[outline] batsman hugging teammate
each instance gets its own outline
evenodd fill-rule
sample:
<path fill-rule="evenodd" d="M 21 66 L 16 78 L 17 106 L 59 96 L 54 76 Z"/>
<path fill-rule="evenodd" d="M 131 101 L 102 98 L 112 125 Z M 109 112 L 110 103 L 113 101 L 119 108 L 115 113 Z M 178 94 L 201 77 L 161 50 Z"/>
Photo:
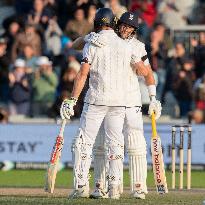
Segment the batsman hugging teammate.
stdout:
<path fill-rule="evenodd" d="M 138 41 L 132 37 L 135 26 L 121 22 L 118 30 L 125 33 L 121 37 L 126 38 L 130 37 L 128 41 L 124 41 L 115 34 L 112 28 L 114 17 L 110 9 L 99 9 L 96 15 L 94 23 L 95 27 L 103 41 L 101 47 L 94 45 L 92 41 L 86 44 L 83 51 L 83 63 L 80 71 L 76 79 L 71 99 L 63 102 L 61 108 L 61 114 L 62 118 L 69 118 L 73 113 L 73 108 L 86 80 L 88 73 L 90 73 L 89 88 L 85 100 L 84 109 L 81 116 L 79 132 L 75 139 L 73 146 L 75 183 L 74 183 L 75 189 L 71 196 L 73 198 L 89 196 L 89 191 L 88 174 L 92 157 L 92 148 L 98 131 L 103 120 L 104 120 L 105 137 L 105 141 L 107 149 L 105 164 L 108 181 L 108 190 L 110 198 L 118 199 L 120 196 L 120 191 L 119 186 L 122 182 L 122 173 L 124 148 L 124 141 L 122 133 L 123 125 L 125 119 L 128 152 L 130 156 L 134 156 L 130 162 L 130 167 L 136 166 L 140 167 L 138 176 L 145 174 L 141 179 L 133 179 L 134 185 L 139 184 L 137 192 L 143 199 L 143 194 L 146 193 L 146 145 L 143 134 L 140 92 L 138 83 L 135 73 L 145 76 L 151 98 L 151 103 L 149 109 L 150 114 L 154 110 L 159 117 L 161 109 L 160 103 L 155 99 L 156 89 L 150 66 L 145 66 L 147 61 L 146 56 L 140 56 L 140 52 L 136 50 Z M 97 198 L 103 192 L 99 192 L 103 187 L 98 186 L 93 195 Z M 137 18 L 131 13 L 126 13 L 127 17 L 131 21 Z M 129 43 L 132 39 L 133 43 Z M 135 45 L 135 50 L 132 46 Z M 129 64 L 132 63 L 132 68 Z"/>
<path fill-rule="evenodd" d="M 130 187 L 132 196 L 136 198 L 145 199 L 145 195 L 147 192 L 146 180 L 147 176 L 146 145 L 145 139 L 143 133 L 143 126 L 141 108 L 142 105 L 141 100 L 141 94 L 139 88 L 138 79 L 133 71 L 130 79 L 133 79 L 128 82 L 130 84 L 128 93 L 130 102 L 134 100 L 137 103 L 133 106 L 129 106 L 131 105 L 127 103 L 125 120 L 124 127 L 124 132 L 126 148 L 129 156 Z M 138 26 L 138 16 L 131 12 L 125 12 L 121 17 L 117 24 L 116 33 L 129 44 L 131 45 L 136 52 L 140 55 L 141 59 L 145 66 L 145 68 L 136 70 L 136 73 L 145 77 L 146 84 L 147 84 L 151 102 L 149 108 L 149 114 L 151 114 L 154 110 L 155 112 L 157 120 L 161 114 L 161 106 L 160 102 L 156 100 L 156 88 L 152 72 L 147 55 L 144 44 L 135 38 L 135 32 Z M 94 162 L 95 184 L 95 191 L 90 195 L 94 198 L 107 198 L 107 184 L 106 180 L 110 178 L 106 172 L 106 148 L 104 145 L 104 131 L 102 126 L 98 134 L 94 148 Z M 91 42 L 97 46 L 101 47 L 105 45 L 105 43 L 102 36 L 93 32 L 84 38 L 84 41 Z M 123 181 L 120 182 L 118 191 L 120 194 L 123 190 Z M 82 39 L 79 38 L 74 46 L 79 46 Z M 123 167 L 121 173 L 123 179 Z"/>

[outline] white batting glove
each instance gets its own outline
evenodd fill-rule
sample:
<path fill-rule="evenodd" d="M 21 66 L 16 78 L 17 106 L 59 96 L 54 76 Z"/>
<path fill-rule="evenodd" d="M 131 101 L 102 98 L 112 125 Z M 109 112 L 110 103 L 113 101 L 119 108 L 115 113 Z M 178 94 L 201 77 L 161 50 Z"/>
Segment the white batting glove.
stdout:
<path fill-rule="evenodd" d="M 155 115 L 155 118 L 156 120 L 159 119 L 160 115 L 161 117 L 161 111 L 162 109 L 160 101 L 156 100 L 155 96 L 152 96 L 151 99 L 148 112 L 148 113 L 151 118 L 151 116 L 154 111 Z"/>
<path fill-rule="evenodd" d="M 73 98 L 69 99 L 66 99 L 62 102 L 60 110 L 60 113 L 62 120 L 66 119 L 70 119 L 70 117 L 74 115 L 74 111 L 73 107 L 76 105 L 77 99 Z"/>
<path fill-rule="evenodd" d="M 94 32 L 90 32 L 92 33 L 88 34 L 84 37 L 84 41 L 87 43 L 90 43 L 98 47 L 102 47 L 106 45 L 105 40 L 106 39 L 103 39 L 102 35 L 99 34 Z"/>

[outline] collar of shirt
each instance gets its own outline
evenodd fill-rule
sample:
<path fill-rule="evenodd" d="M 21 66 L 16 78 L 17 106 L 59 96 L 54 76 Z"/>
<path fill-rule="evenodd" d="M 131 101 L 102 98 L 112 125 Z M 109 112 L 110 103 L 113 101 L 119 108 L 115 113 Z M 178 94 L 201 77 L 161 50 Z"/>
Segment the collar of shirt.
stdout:
<path fill-rule="evenodd" d="M 101 34 L 107 34 L 112 33 L 118 35 L 114 32 L 115 31 L 111 29 L 109 30 L 102 30 L 98 33 Z"/>

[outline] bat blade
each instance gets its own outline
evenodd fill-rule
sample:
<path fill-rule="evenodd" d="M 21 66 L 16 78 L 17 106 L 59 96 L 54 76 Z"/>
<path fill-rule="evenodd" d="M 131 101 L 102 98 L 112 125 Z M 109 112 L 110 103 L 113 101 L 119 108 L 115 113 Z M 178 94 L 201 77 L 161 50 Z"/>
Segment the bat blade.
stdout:
<path fill-rule="evenodd" d="M 60 132 L 59 136 L 57 136 L 53 149 L 51 155 L 50 161 L 49 161 L 47 170 L 46 175 L 45 182 L 45 186 L 44 188 L 45 192 L 53 193 L 54 191 L 56 177 L 58 169 L 58 164 L 61 157 L 61 153 L 63 148 L 64 140 L 63 133 L 66 121 L 63 121 Z"/>
<path fill-rule="evenodd" d="M 152 139 L 151 145 L 152 155 L 153 168 L 155 184 L 156 186 L 157 193 L 162 194 L 168 193 L 167 183 L 166 178 L 164 166 L 163 155 L 162 151 L 161 142 L 160 138 L 159 137 L 155 139 Z"/>
<path fill-rule="evenodd" d="M 167 183 L 166 178 L 164 166 L 163 156 L 161 142 L 160 136 L 157 133 L 156 126 L 155 115 L 153 112 L 152 117 L 152 136 L 151 143 L 152 159 L 153 167 L 154 177 L 157 193 L 162 194 L 168 193 Z"/>
<path fill-rule="evenodd" d="M 56 139 L 55 146 L 54 144 L 53 150 L 52 152 L 50 161 L 49 161 L 46 175 L 45 190 L 46 192 L 53 193 L 54 189 L 56 176 L 58 169 L 58 163 L 60 159 L 63 146 L 64 142 L 64 141 L 63 137 L 59 136 Z"/>

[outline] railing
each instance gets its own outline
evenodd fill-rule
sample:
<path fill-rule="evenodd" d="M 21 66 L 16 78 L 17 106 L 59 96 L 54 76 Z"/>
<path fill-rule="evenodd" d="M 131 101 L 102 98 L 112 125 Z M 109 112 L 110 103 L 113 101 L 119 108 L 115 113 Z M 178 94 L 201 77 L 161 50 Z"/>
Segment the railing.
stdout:
<path fill-rule="evenodd" d="M 180 27 L 176 25 L 176 26 L 171 29 L 170 32 L 170 38 L 171 38 L 173 42 L 178 42 L 176 41 L 184 42 L 185 46 L 185 47 L 187 50 L 187 51 L 191 52 L 193 51 L 193 47 L 190 42 L 191 42 L 191 39 L 194 39 L 199 40 L 199 33 L 203 31 L 204 33 L 205 31 L 205 25 L 189 25 L 181 27 Z"/>

